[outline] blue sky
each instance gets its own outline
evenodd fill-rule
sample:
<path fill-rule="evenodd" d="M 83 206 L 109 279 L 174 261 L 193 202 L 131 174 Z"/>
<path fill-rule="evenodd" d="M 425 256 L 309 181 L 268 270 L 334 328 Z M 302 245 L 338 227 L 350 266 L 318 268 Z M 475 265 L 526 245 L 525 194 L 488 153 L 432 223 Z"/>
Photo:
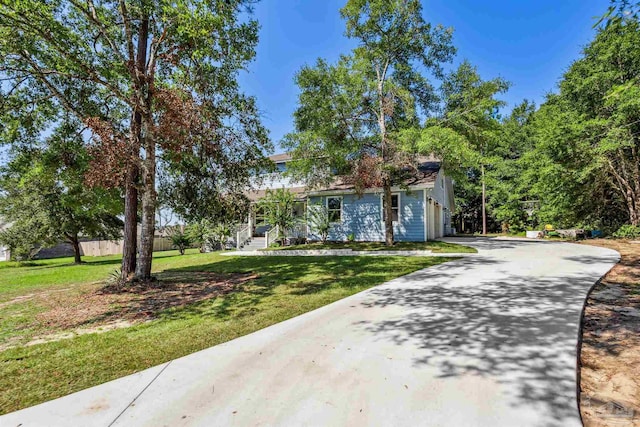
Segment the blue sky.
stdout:
<path fill-rule="evenodd" d="M 507 110 L 526 98 L 539 104 L 547 93 L 554 90 L 561 75 L 573 61 L 579 57 L 581 50 L 594 36 L 594 17 L 605 13 L 609 0 L 493 0 L 423 0 L 424 19 L 432 23 L 454 28 L 454 45 L 459 49 L 452 67 L 466 59 L 477 66 L 482 77 L 488 79 L 499 76 L 511 82 L 513 86 L 503 98 L 508 104 Z M 292 114 L 296 108 L 298 91 L 293 80 L 295 74 L 304 64 L 313 64 L 318 56 L 333 62 L 342 54 L 350 51 L 354 43 L 343 36 L 344 24 L 339 15 L 339 10 L 347 0 L 261 0 L 253 11 L 261 26 L 257 56 L 246 74 L 241 75 L 240 83 L 246 93 L 256 96 L 263 116 L 263 123 L 270 131 L 271 138 L 276 145 L 285 133 L 293 130 Z"/>

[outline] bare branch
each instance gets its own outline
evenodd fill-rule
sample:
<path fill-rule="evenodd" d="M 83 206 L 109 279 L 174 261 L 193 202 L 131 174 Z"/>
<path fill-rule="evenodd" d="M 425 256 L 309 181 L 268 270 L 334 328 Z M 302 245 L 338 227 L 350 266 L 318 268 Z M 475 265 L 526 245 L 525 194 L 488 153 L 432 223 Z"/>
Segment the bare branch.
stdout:
<path fill-rule="evenodd" d="M 87 0 L 88 5 L 89 9 L 88 10 L 82 7 L 82 5 L 76 0 L 70 0 L 70 3 L 85 14 L 97 27 L 101 36 L 105 39 L 113 51 L 122 61 L 126 67 L 127 61 L 126 59 L 114 42 L 108 35 L 106 29 L 104 25 L 97 16 L 97 12 L 94 4 L 92 0 Z"/>

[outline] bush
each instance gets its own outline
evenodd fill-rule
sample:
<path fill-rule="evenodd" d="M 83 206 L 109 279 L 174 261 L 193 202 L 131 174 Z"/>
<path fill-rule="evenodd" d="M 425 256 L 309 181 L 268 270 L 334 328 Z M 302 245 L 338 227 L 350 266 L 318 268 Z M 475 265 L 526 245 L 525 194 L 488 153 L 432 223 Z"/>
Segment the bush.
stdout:
<path fill-rule="evenodd" d="M 222 223 L 213 224 L 214 222 L 208 219 L 201 219 L 200 221 L 192 223 L 186 228 L 185 233 L 189 238 L 191 242 L 198 244 L 200 247 L 200 252 L 203 253 L 209 250 L 217 250 L 224 249 L 228 240 L 232 235 L 232 231 L 228 224 Z"/>
<path fill-rule="evenodd" d="M 206 236 L 206 243 L 212 250 L 225 249 L 226 244 L 228 240 L 232 235 L 232 230 L 227 224 L 219 223 L 211 228 L 209 232 Z"/>
<path fill-rule="evenodd" d="M 184 233 L 181 226 L 176 226 L 169 230 L 171 240 L 173 246 L 179 250 L 180 255 L 184 255 L 186 249 L 191 245 L 192 241 L 188 235 Z"/>
<path fill-rule="evenodd" d="M 350 242 L 354 242 L 355 240 L 355 235 L 354 233 L 350 233 L 347 237 L 347 241 Z"/>
<path fill-rule="evenodd" d="M 326 243 L 328 236 L 330 230 L 332 225 L 326 206 L 319 204 L 309 205 L 308 211 L 308 215 L 309 225 L 312 232 L 316 233 L 320 236 L 322 243 Z"/>
<path fill-rule="evenodd" d="M 27 227 L 13 225 L 13 226 L 0 232 L 0 243 L 9 248 L 11 259 L 18 262 L 24 262 L 32 260 L 37 254 L 42 247 L 41 243 L 45 238 L 37 234 L 37 230 L 32 230 Z"/>
<path fill-rule="evenodd" d="M 636 226 L 629 224 L 627 224 L 620 227 L 612 236 L 615 238 L 627 239 L 631 239 L 640 238 L 640 226 Z"/>

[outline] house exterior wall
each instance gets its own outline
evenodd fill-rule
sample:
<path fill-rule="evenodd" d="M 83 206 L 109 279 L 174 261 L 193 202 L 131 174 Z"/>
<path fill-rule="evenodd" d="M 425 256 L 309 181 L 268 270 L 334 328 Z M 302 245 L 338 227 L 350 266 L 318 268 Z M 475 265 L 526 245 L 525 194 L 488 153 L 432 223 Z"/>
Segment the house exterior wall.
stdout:
<path fill-rule="evenodd" d="M 438 173 L 433 188 L 427 189 L 427 215 L 428 219 L 427 224 L 428 229 L 427 234 L 429 240 L 436 239 L 452 233 L 452 225 L 451 220 L 454 208 L 453 201 L 453 187 L 452 180 L 444 174 L 443 168 Z M 431 206 L 429 206 L 429 199 L 431 199 Z"/>
<path fill-rule="evenodd" d="M 400 221 L 394 224 L 394 237 L 396 241 L 420 241 L 436 239 L 452 233 L 451 220 L 454 208 L 453 185 L 451 178 L 447 177 L 443 168 L 440 168 L 433 184 L 428 183 L 429 188 L 407 191 L 395 191 L 394 194 L 400 194 Z M 342 221 L 333 225 L 328 237 L 331 240 L 344 241 L 352 233 L 357 241 L 384 241 L 384 226 L 382 212 L 381 192 L 379 190 L 366 193 L 362 195 L 348 194 L 338 191 L 336 196 L 343 199 Z M 286 161 L 276 161 L 276 172 L 261 176 L 257 186 L 258 190 L 304 187 L 304 184 L 293 180 L 286 174 L 287 166 Z M 310 207 L 319 203 L 326 206 L 326 199 L 330 193 L 328 191 L 308 197 Z M 255 233 L 260 234 L 270 227 L 265 226 L 256 228 Z M 318 235 L 310 233 L 308 237 L 312 239 L 319 239 Z"/>
<path fill-rule="evenodd" d="M 329 240 L 342 241 L 346 240 L 350 234 L 354 235 L 356 241 L 384 241 L 384 228 L 382 212 L 382 199 L 380 193 L 366 193 L 361 196 L 353 194 L 346 194 L 337 196 L 342 198 L 342 221 L 333 225 L 328 237 Z M 394 236 L 396 241 L 424 241 L 424 197 L 423 190 L 415 190 L 410 192 L 397 192 L 400 196 L 400 221 L 394 224 Z M 309 200 L 309 209 L 318 204 L 325 205 L 327 196 L 311 196 Z M 316 234 L 310 233 L 309 238 L 314 239 L 321 238 Z"/>

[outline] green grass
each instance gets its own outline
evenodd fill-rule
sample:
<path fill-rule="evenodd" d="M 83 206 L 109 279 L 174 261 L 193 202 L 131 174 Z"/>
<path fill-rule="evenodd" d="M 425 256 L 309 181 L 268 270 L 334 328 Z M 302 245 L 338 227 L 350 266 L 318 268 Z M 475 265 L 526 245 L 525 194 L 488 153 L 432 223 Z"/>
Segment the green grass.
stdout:
<path fill-rule="evenodd" d="M 73 257 L 34 261 L 26 263 L 0 262 L 0 303 L 26 293 L 57 288 L 64 288 L 70 285 L 103 281 L 112 273 L 120 269 L 121 256 L 105 256 L 101 257 L 83 257 L 84 263 L 79 265 L 73 264 Z M 154 254 L 154 271 L 161 271 L 167 268 L 173 268 L 183 265 L 189 265 L 194 258 L 200 255 L 196 249 L 189 249 L 186 256 L 179 256 L 178 251 L 172 251 L 158 252 Z"/>
<path fill-rule="evenodd" d="M 318 242 L 307 244 L 282 247 L 274 247 L 263 250 L 315 250 L 338 249 L 351 249 L 355 251 L 371 251 L 394 250 L 429 250 L 435 253 L 477 253 L 476 249 L 471 247 L 457 244 L 440 241 L 429 241 L 427 242 L 397 242 L 391 247 L 386 246 L 384 242 L 330 242 L 324 243 Z"/>
<path fill-rule="evenodd" d="M 0 352 L 0 413 L 10 412 L 102 383 L 235 338 L 314 309 L 399 276 L 447 261 L 452 258 L 417 257 L 226 257 L 216 253 L 179 256 L 171 253 L 157 253 L 153 269 L 161 274 L 182 275 L 187 279 L 195 272 L 210 271 L 221 273 L 254 273 L 257 278 L 243 285 L 240 291 L 186 306 L 161 312 L 156 320 L 131 327 L 98 334 L 81 335 L 74 338 L 32 346 L 14 348 Z M 69 265 L 69 259 L 42 261 L 30 266 L 4 265 L 0 271 L 0 297 L 7 300 L 18 295 L 49 289 L 59 289 L 63 292 L 80 292 L 96 288 L 119 265 L 116 256 L 91 259 L 84 265 Z M 1 328 L 14 328 L 39 309 L 27 301 L 9 304 L 0 310 L 3 321 Z"/>

